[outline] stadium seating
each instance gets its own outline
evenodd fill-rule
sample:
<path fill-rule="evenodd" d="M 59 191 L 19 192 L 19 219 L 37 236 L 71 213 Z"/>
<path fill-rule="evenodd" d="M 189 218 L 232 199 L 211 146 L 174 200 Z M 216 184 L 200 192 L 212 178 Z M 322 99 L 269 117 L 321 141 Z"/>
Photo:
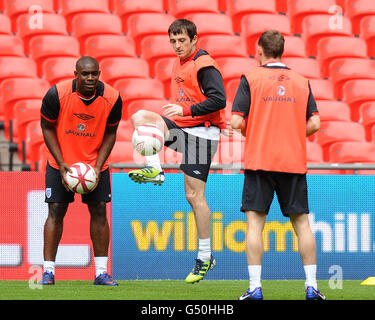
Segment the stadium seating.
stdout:
<path fill-rule="evenodd" d="M 335 99 L 334 92 L 334 88 L 332 82 L 328 80 L 322 79 L 309 79 L 311 90 L 313 95 L 316 100 L 333 100 Z"/>
<path fill-rule="evenodd" d="M 38 75 L 41 76 L 43 63 L 47 58 L 58 57 L 78 57 L 80 54 L 80 50 L 79 43 L 76 38 L 70 36 L 58 35 L 44 35 L 40 36 L 35 36 L 30 42 L 30 57 L 36 61 L 38 70 Z"/>
<path fill-rule="evenodd" d="M 245 39 L 247 46 L 247 50 L 249 55 L 255 56 L 255 46 L 259 37 L 264 31 L 272 29 L 277 30 L 284 35 L 291 35 L 290 23 L 288 18 L 284 15 L 274 14 L 261 13 L 257 14 L 252 14 L 246 15 L 242 18 L 241 23 L 241 36 Z"/>
<path fill-rule="evenodd" d="M 131 141 L 116 141 L 116 142 L 113 148 L 109 157 L 109 163 L 113 164 L 116 163 L 136 163 L 140 165 L 140 166 L 144 166 L 145 158 L 137 152 L 135 150 Z"/>
<path fill-rule="evenodd" d="M 87 38 L 84 44 L 82 54 L 87 55 L 93 57 L 99 61 L 104 58 L 113 57 L 135 57 L 135 45 L 134 41 L 131 37 L 122 35 L 95 35 Z"/>
<path fill-rule="evenodd" d="M 37 36 L 44 35 L 68 35 L 67 29 L 66 22 L 63 16 L 56 14 L 52 14 L 44 13 L 43 16 L 42 25 L 36 27 L 30 28 L 29 23 L 30 18 L 28 14 L 24 14 L 18 17 L 17 22 L 17 35 L 23 39 L 25 48 L 25 53 L 28 54 L 29 52 L 29 44 L 32 39 Z"/>
<path fill-rule="evenodd" d="M 302 38 L 295 36 L 288 36 L 284 36 L 285 41 L 284 48 L 283 57 L 306 57 L 306 52 L 305 45 L 302 39 Z M 257 47 L 257 42 L 256 45 Z"/>
<path fill-rule="evenodd" d="M 342 87 L 345 82 L 349 80 L 358 79 L 375 79 L 375 60 L 356 58 L 343 58 L 341 59 L 336 59 L 330 63 L 329 68 L 329 78 L 334 85 L 335 95 L 337 99 L 342 99 Z"/>
<path fill-rule="evenodd" d="M 351 1 L 347 1 L 347 3 L 345 13 L 350 19 L 352 23 L 352 30 L 353 34 L 360 34 L 360 23 L 361 19 L 367 16 L 374 15 L 375 15 L 375 9 L 374 2 L 371 0 L 355 0 L 357 1 L 349 0 Z"/>
<path fill-rule="evenodd" d="M 126 118 L 124 119 L 130 119 L 131 116 L 136 112 L 140 110 L 146 110 L 154 112 L 158 114 L 162 114 L 162 109 L 161 107 L 169 103 L 169 101 L 164 99 L 139 99 L 129 103 L 127 109 Z"/>
<path fill-rule="evenodd" d="M 354 141 L 365 142 L 366 140 L 364 127 L 360 124 L 355 122 L 339 121 L 325 121 L 321 123 L 320 130 L 316 134 L 316 141 L 322 146 L 323 150 L 323 157 L 325 161 L 329 162 L 329 148 L 332 143 L 344 141 Z"/>
<path fill-rule="evenodd" d="M 107 34 L 122 35 L 122 27 L 121 20 L 118 16 L 110 14 L 102 13 L 83 13 L 75 15 L 73 18 L 71 26 L 72 28 L 71 34 L 78 39 L 83 48 L 86 39 L 90 36 L 101 34 Z"/>
<path fill-rule="evenodd" d="M 33 15 L 37 13 L 50 13 L 54 13 L 54 6 L 53 1 L 49 0 L 4 0 L 4 14 L 8 15 L 12 22 L 12 31 L 15 32 L 16 30 L 16 23 L 17 17 L 23 14 L 28 14 Z"/>
<path fill-rule="evenodd" d="M 42 77 L 48 81 L 52 85 L 53 85 L 61 81 L 69 79 L 73 79 L 74 77 L 75 66 L 77 61 L 77 57 L 55 57 L 51 58 L 47 58 L 42 64 Z"/>
<path fill-rule="evenodd" d="M 359 108 L 362 103 L 369 101 L 375 101 L 375 80 L 358 79 L 356 80 L 350 80 L 346 82 L 343 86 L 343 101 L 350 105 L 351 109 L 352 120 L 357 121 L 359 117 Z"/>
<path fill-rule="evenodd" d="M 233 28 L 236 33 L 241 33 L 241 21 L 244 16 L 248 14 L 265 13 L 269 13 L 273 14 L 276 13 L 276 2 L 278 1 L 272 0 L 255 1 L 241 0 L 227 0 L 226 13 L 229 17 L 230 16 L 233 22 Z"/>
<path fill-rule="evenodd" d="M 375 101 L 371 102 L 366 102 L 360 105 L 359 110 L 359 122 L 365 127 L 366 133 L 366 137 L 367 141 L 371 141 L 372 139 L 371 131 L 375 124 Z"/>
<path fill-rule="evenodd" d="M 184 18 L 185 15 L 192 13 L 199 13 L 205 12 L 212 13 L 219 13 L 218 2 L 217 0 L 214 1 L 210 0 L 191 1 L 189 0 L 168 0 L 168 13 L 178 19 L 180 18 Z"/>
<path fill-rule="evenodd" d="M 331 100 L 333 101 L 327 100 L 318 100 L 317 105 L 321 121 L 351 121 L 350 107 L 345 103 L 341 101 Z"/>
<path fill-rule="evenodd" d="M 327 14 L 330 7 L 336 4 L 335 0 L 288 0 L 288 9 L 287 14 L 290 19 L 291 23 L 291 31 L 296 34 L 302 34 L 302 26 L 301 26 L 303 18 L 310 15 L 319 14 Z"/>
<path fill-rule="evenodd" d="M 121 18 L 124 32 L 127 32 L 127 20 L 131 15 L 139 13 L 161 13 L 165 12 L 164 7 L 164 0 L 144 0 L 140 1 L 126 0 L 113 0 L 113 12 Z"/>
<path fill-rule="evenodd" d="M 132 141 L 132 135 L 134 131 L 134 128 L 131 120 L 130 119 L 124 120 L 126 119 L 122 119 L 119 124 L 117 129 L 116 140 L 117 141 Z"/>
<path fill-rule="evenodd" d="M 226 57 L 248 57 L 245 41 L 241 37 L 233 35 L 211 35 L 209 36 L 203 36 L 199 38 L 198 43 L 199 48 L 207 51 L 213 58 Z"/>
<path fill-rule="evenodd" d="M 222 75 L 224 82 L 224 87 L 231 79 L 240 79 L 241 75 L 245 73 L 249 72 L 256 68 L 259 64 L 255 59 L 238 57 L 224 57 L 220 58 L 217 58 L 216 61 L 219 65 Z"/>
<path fill-rule="evenodd" d="M 216 13 L 195 13 L 191 14 L 187 14 L 184 18 L 194 22 L 197 28 L 200 37 L 207 35 L 234 35 L 233 30 L 232 21 L 228 15 Z"/>
<path fill-rule="evenodd" d="M 40 120 L 36 120 L 38 121 L 33 121 L 26 125 L 26 131 L 25 154 L 25 163 L 30 165 L 32 171 L 35 171 L 40 158 L 40 149 L 44 142 L 43 136 L 40 124 Z"/>
<path fill-rule="evenodd" d="M 318 62 L 315 59 L 299 57 L 284 57 L 286 58 L 282 58 L 282 62 L 288 66 L 288 67 L 309 79 L 319 79 L 321 78 L 319 66 Z"/>
<path fill-rule="evenodd" d="M 109 13 L 108 1 L 98 0 L 91 0 L 79 1 L 69 0 L 61 1 L 59 13 L 61 13 L 65 18 L 67 22 L 68 31 L 71 32 L 71 23 L 74 16 L 81 13 Z"/>
<path fill-rule="evenodd" d="M 226 82 L 225 90 L 226 94 L 226 100 L 232 103 L 234 100 L 235 96 L 237 92 L 240 81 L 240 77 L 236 77 L 238 78 L 235 78 Z"/>
<path fill-rule="evenodd" d="M 24 47 L 23 42 L 19 37 L 11 35 L 1 34 L 0 35 L 0 57 L 3 56 L 15 56 L 24 57 L 25 53 L 24 52 Z"/>
<path fill-rule="evenodd" d="M 114 58 L 106 58 L 102 59 L 100 63 L 101 77 L 102 80 L 111 85 L 116 81 L 120 79 L 127 78 L 149 78 L 149 68 L 148 63 L 144 60 L 139 58 L 133 57 L 116 57 Z"/>
<path fill-rule="evenodd" d="M 6 15 L 4 14 L 0 14 L 0 34 L 5 34 L 9 35 L 12 33 L 11 22 L 10 18 Z"/>
<path fill-rule="evenodd" d="M 164 95 L 168 100 L 170 97 L 170 93 L 171 77 L 173 65 L 176 60 L 176 58 L 172 58 L 168 57 L 166 58 L 162 58 L 158 60 L 155 64 L 154 68 L 155 68 L 154 72 L 155 78 L 156 78 L 162 82 L 164 86 Z"/>
<path fill-rule="evenodd" d="M 307 162 L 310 163 L 322 163 L 324 162 L 323 157 L 323 152 L 322 148 L 320 144 L 316 142 L 314 142 L 307 140 L 306 142 L 306 146 Z"/>
<path fill-rule="evenodd" d="M 343 16 L 342 19 L 342 26 L 331 26 L 332 22 L 329 20 L 333 17 L 328 14 L 319 14 L 315 15 L 307 16 L 302 20 L 302 37 L 305 42 L 307 55 L 317 57 L 317 44 L 320 39 L 324 37 L 333 36 L 343 36 L 348 37 L 352 36 L 351 31 L 351 22 L 347 17 Z"/>
<path fill-rule="evenodd" d="M 321 69 L 321 73 L 323 77 L 329 77 L 329 65 L 334 59 L 343 58 L 367 58 L 367 47 L 366 43 L 363 39 L 352 37 L 330 36 L 332 37 L 328 37 L 320 39 L 317 44 L 317 59 L 320 65 Z"/>
<path fill-rule="evenodd" d="M 171 57 L 176 58 L 176 55 L 169 41 L 168 35 L 158 35 L 154 36 L 146 36 L 141 42 L 141 52 L 140 57 L 148 61 L 152 78 L 155 74 L 154 69 L 155 71 L 155 63 L 160 59 L 168 57 L 171 58 Z"/>
<path fill-rule="evenodd" d="M 329 161 L 332 163 L 375 163 L 375 147 L 374 143 L 370 142 L 350 142 L 346 141 L 344 142 L 340 142 L 334 143 L 330 146 L 329 151 Z"/>
<path fill-rule="evenodd" d="M 37 72 L 36 63 L 31 59 L 25 57 L 25 56 L 21 57 L 13 56 L 0 56 L 0 84 L 4 79 L 17 78 L 37 78 Z"/>
<path fill-rule="evenodd" d="M 170 15 L 159 13 L 141 13 L 133 15 L 128 19 L 127 24 L 128 35 L 134 39 L 136 48 L 136 53 L 140 55 L 141 45 L 141 41 L 144 37 L 152 35 L 167 35 L 170 24 L 174 21 L 174 17 Z"/>
<path fill-rule="evenodd" d="M 368 56 L 373 57 L 375 57 L 375 15 L 365 17 L 361 19 L 360 26 L 360 37 L 364 39 L 366 41 L 368 50 Z"/>
<path fill-rule="evenodd" d="M 221 139 L 220 142 L 220 152 L 219 150 L 220 155 L 219 160 L 221 164 L 238 164 L 243 163 L 244 157 L 244 151 L 245 145 L 243 141 L 239 140 L 234 141 Z"/>

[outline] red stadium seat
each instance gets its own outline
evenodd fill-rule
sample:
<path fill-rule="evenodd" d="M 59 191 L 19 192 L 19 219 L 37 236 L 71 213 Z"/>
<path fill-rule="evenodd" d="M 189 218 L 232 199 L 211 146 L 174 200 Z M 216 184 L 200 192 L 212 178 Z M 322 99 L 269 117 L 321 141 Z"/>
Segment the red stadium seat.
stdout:
<path fill-rule="evenodd" d="M 284 47 L 283 57 L 306 57 L 306 53 L 305 44 L 302 38 L 294 36 L 284 36 L 285 41 L 284 46 Z M 256 45 L 257 47 L 257 42 Z"/>
<path fill-rule="evenodd" d="M 360 34 L 360 22 L 363 17 L 371 15 L 375 15 L 375 9 L 374 2 L 371 0 L 349 0 L 351 1 L 347 1 L 347 4 L 345 14 L 351 19 L 352 25 L 352 30 L 353 34 Z"/>
<path fill-rule="evenodd" d="M 166 58 L 162 58 L 158 60 L 155 64 L 155 68 L 154 73 L 156 78 L 163 82 L 164 88 L 164 95 L 168 100 L 170 97 L 170 92 L 171 78 L 173 65 L 176 60 L 176 58 L 172 58 L 168 57 Z"/>
<path fill-rule="evenodd" d="M 219 64 L 224 82 L 225 87 L 229 80 L 235 79 L 239 79 L 243 74 L 251 71 L 260 65 L 255 59 L 248 58 L 234 57 L 229 57 L 227 58 L 217 58 L 216 61 Z"/>
<path fill-rule="evenodd" d="M 319 63 L 314 59 L 299 57 L 285 57 L 287 58 L 282 58 L 282 62 L 288 66 L 288 67 L 302 75 L 307 78 L 312 79 L 320 79 L 321 77 L 320 72 Z"/>
<path fill-rule="evenodd" d="M 287 1 L 289 0 L 277 0 L 276 3 L 276 8 L 277 12 L 286 14 L 288 10 L 288 5 Z"/>
<path fill-rule="evenodd" d="M 248 57 L 245 43 L 241 37 L 233 35 L 212 35 L 208 36 L 203 36 L 198 39 L 198 47 L 202 49 L 207 51 L 215 59 L 219 57 Z"/>
<path fill-rule="evenodd" d="M 170 24 L 174 21 L 174 17 L 170 15 L 159 13 L 138 13 L 140 14 L 135 14 L 130 17 L 127 22 L 128 31 L 128 35 L 134 38 L 136 49 L 136 53 L 140 54 L 141 45 L 141 41 L 144 37 L 152 35 L 167 35 Z"/>
<path fill-rule="evenodd" d="M 140 165 L 141 166 L 143 166 L 145 161 L 145 157 L 144 157 L 137 152 L 135 150 L 131 141 L 116 141 L 116 142 L 113 148 L 109 157 L 109 162 L 110 164 L 121 163 L 136 163 Z"/>
<path fill-rule="evenodd" d="M 148 63 L 144 60 L 139 58 L 133 57 L 118 57 L 116 58 L 105 58 L 101 60 L 100 65 L 101 75 L 101 79 L 105 82 L 111 85 L 116 81 L 123 78 L 149 78 L 149 68 Z"/>
<path fill-rule="evenodd" d="M 140 110 L 145 110 L 154 112 L 161 115 L 162 113 L 162 106 L 163 106 L 169 103 L 169 101 L 164 99 L 140 99 L 131 102 L 128 104 L 126 117 L 129 119 L 136 112 Z"/>
<path fill-rule="evenodd" d="M 334 89 L 333 85 L 330 80 L 320 79 L 309 79 L 310 84 L 313 95 L 316 100 L 334 100 L 335 98 L 334 93 Z"/>
<path fill-rule="evenodd" d="M 335 0 L 288 0 L 288 10 L 287 15 L 289 16 L 291 23 L 291 29 L 293 33 L 302 34 L 302 22 L 303 18 L 310 15 L 319 14 L 328 14 L 330 7 L 336 4 Z"/>
<path fill-rule="evenodd" d="M 73 79 L 74 77 L 75 66 L 78 59 L 77 57 L 56 57 L 52 58 L 47 58 L 42 64 L 42 77 L 48 81 L 52 85 L 53 85 L 61 81 L 69 79 Z"/>
<path fill-rule="evenodd" d="M 369 101 L 375 101 L 375 80 L 358 79 L 356 80 L 350 80 L 346 82 L 343 86 L 343 101 L 350 105 L 351 109 L 352 120 L 357 121 L 359 118 L 359 108 L 362 103 Z"/>
<path fill-rule="evenodd" d="M 331 100 L 333 101 L 325 100 L 316 100 L 321 122 L 322 121 L 351 121 L 350 107 L 345 103 L 341 101 Z"/>
<path fill-rule="evenodd" d="M 245 40 L 247 44 L 247 50 L 249 55 L 255 56 L 255 46 L 261 34 L 265 31 L 272 29 L 277 30 L 284 35 L 291 35 L 290 23 L 289 19 L 285 15 L 274 14 L 260 13 L 258 14 L 252 14 L 246 15 L 242 18 L 241 23 L 241 35 Z"/>
<path fill-rule="evenodd" d="M 225 90 L 226 94 L 227 101 L 231 102 L 231 103 L 233 102 L 235 97 L 238 90 L 239 85 L 240 81 L 240 77 L 233 79 L 226 82 Z"/>
<path fill-rule="evenodd" d="M 118 16 L 110 14 L 102 13 L 82 13 L 74 16 L 72 20 L 72 36 L 77 38 L 80 42 L 82 48 L 84 47 L 85 41 L 88 37 L 94 35 L 103 34 L 122 35 L 122 27 L 121 20 Z"/>
<path fill-rule="evenodd" d="M 184 18 L 194 22 L 197 28 L 198 36 L 201 37 L 207 35 L 233 35 L 232 21 L 228 15 L 216 13 L 195 13 L 191 14 L 187 14 Z"/>
<path fill-rule="evenodd" d="M 79 43 L 76 38 L 70 36 L 58 35 L 43 35 L 41 36 L 35 36 L 30 42 L 30 57 L 34 59 L 37 64 L 38 71 L 38 75 L 41 76 L 42 74 L 42 67 L 43 63 L 47 58 L 58 57 L 77 57 L 80 55 L 80 51 Z"/>
<path fill-rule="evenodd" d="M 322 163 L 324 162 L 323 155 L 323 151 L 321 146 L 319 143 L 306 140 L 306 148 L 307 162 L 310 163 Z"/>
<path fill-rule="evenodd" d="M 87 55 L 93 57 L 99 61 L 104 58 L 113 57 L 135 57 L 135 45 L 134 40 L 130 37 L 122 35 L 95 35 L 87 38 L 84 44 L 83 51 L 83 55 Z"/>
<path fill-rule="evenodd" d="M 0 84 L 4 79 L 17 78 L 36 78 L 37 74 L 36 63 L 31 59 L 24 57 L 11 56 L 3 57 L 0 56 Z"/>
<path fill-rule="evenodd" d="M 360 37 L 364 39 L 366 41 L 368 50 L 368 56 L 373 57 L 375 57 L 375 15 L 371 16 L 370 16 L 362 18 L 360 24 Z"/>
<path fill-rule="evenodd" d="M 334 85 L 335 95 L 337 99 L 342 99 L 342 87 L 346 81 L 350 80 L 359 79 L 375 79 L 375 60 L 356 58 L 343 58 L 341 59 L 336 59 L 330 63 L 329 68 L 329 78 Z"/>
<path fill-rule="evenodd" d="M 132 135 L 134 131 L 134 128 L 131 120 L 130 119 L 126 120 L 122 119 L 119 123 L 117 130 L 116 139 L 116 141 L 132 141 Z"/>
<path fill-rule="evenodd" d="M 5 34 L 10 35 L 12 33 L 11 22 L 11 21 L 8 16 L 4 14 L 0 14 L 0 34 Z"/>
<path fill-rule="evenodd" d="M 321 123 L 320 130 L 316 134 L 316 141 L 322 146 L 323 150 L 323 156 L 325 161 L 329 161 L 329 148 L 332 143 L 344 141 L 354 141 L 365 142 L 366 140 L 364 127 L 360 124 L 356 122 L 334 121 L 325 121 Z"/>
<path fill-rule="evenodd" d="M 221 164 L 238 164 L 243 163 L 244 159 L 244 152 L 245 144 L 243 141 L 239 140 L 225 140 L 221 139 L 219 143 L 220 156 L 219 159 Z"/>
<path fill-rule="evenodd" d="M 215 13 L 219 13 L 218 2 L 217 0 L 202 0 L 198 1 L 182 0 L 168 0 L 168 13 L 177 18 L 177 19 L 182 18 L 186 15 L 191 13 L 206 12 Z"/>
<path fill-rule="evenodd" d="M 43 135 L 40 124 L 40 120 L 36 120 L 38 121 L 33 121 L 29 123 L 26 127 L 25 153 L 26 157 L 24 162 L 30 165 L 32 171 L 35 171 L 37 167 L 37 164 L 40 158 L 40 148 L 44 143 Z"/>
<path fill-rule="evenodd" d="M 368 141 L 371 141 L 372 137 L 371 136 L 371 130 L 372 128 L 375 124 L 375 101 L 371 101 L 373 102 L 366 102 L 360 105 L 359 110 L 359 122 L 365 127 L 366 133 L 366 137 Z"/>
<path fill-rule="evenodd" d="M 171 57 L 176 58 L 176 55 L 169 41 L 168 35 L 157 35 L 153 36 L 148 36 L 144 38 L 141 42 L 141 58 L 147 60 L 150 66 L 151 76 L 154 76 L 155 64 L 159 59 L 168 57 L 171 58 Z"/>
<path fill-rule="evenodd" d="M 39 28 L 30 28 L 29 23 L 30 15 L 26 14 L 19 16 L 17 20 L 17 35 L 23 39 L 25 48 L 25 53 L 29 54 L 29 44 L 31 40 L 36 36 L 43 35 L 68 35 L 67 29 L 66 22 L 63 16 L 57 14 L 53 14 L 43 13 L 43 25 Z"/>
<path fill-rule="evenodd" d="M 108 1 L 98 0 L 88 0 L 82 1 L 66 0 L 61 1 L 59 13 L 63 15 L 67 21 L 68 31 L 71 32 L 71 23 L 74 16 L 81 13 L 109 13 Z"/>
<path fill-rule="evenodd" d="M 3 98 L 2 103 L 2 109 L 4 113 L 4 133 L 7 139 L 11 141 L 11 134 L 9 129 L 14 116 L 13 108 L 15 103 L 21 100 L 28 99 L 42 99 L 47 92 L 51 85 L 44 79 L 32 78 L 15 78 L 13 79 L 7 79 L 2 82 L 0 86 L 0 94 Z"/>
<path fill-rule="evenodd" d="M 4 5 L 4 13 L 9 16 L 12 21 L 12 31 L 15 32 L 16 30 L 16 20 L 19 15 L 27 13 L 32 15 L 36 13 L 54 13 L 54 8 L 53 1 L 49 0 L 5 0 Z"/>
<path fill-rule="evenodd" d="M 127 20 L 131 15 L 139 13 L 164 13 L 164 5 L 163 0 L 144 0 L 140 1 L 126 0 L 114 0 L 113 6 L 114 6 L 113 10 L 115 14 L 121 18 L 123 26 L 123 31 L 127 33 Z"/>
<path fill-rule="evenodd" d="M 240 33 L 241 31 L 241 20 L 244 15 L 258 13 L 272 13 L 272 14 L 276 13 L 276 2 L 278 1 L 272 0 L 255 1 L 241 0 L 227 0 L 227 8 L 226 15 L 230 16 L 233 22 L 233 27 L 235 32 Z"/>
<path fill-rule="evenodd" d="M 0 34 L 0 56 L 16 56 L 23 57 L 25 56 L 24 49 L 23 41 L 17 36 L 10 35 Z"/>
<path fill-rule="evenodd" d="M 121 96 L 123 100 L 124 106 L 122 106 L 126 108 L 128 104 L 132 101 L 139 99 L 164 99 L 163 85 L 161 81 L 154 79 L 131 78 L 133 79 L 123 79 L 116 81 L 113 85 L 116 89 L 120 91 Z"/>
<path fill-rule="evenodd" d="M 329 149 L 329 158 L 330 162 L 335 163 L 375 163 L 375 145 L 370 142 L 350 142 L 346 141 L 344 142 L 338 142 L 331 145 Z"/>
<path fill-rule="evenodd" d="M 341 58 L 367 58 L 367 47 L 366 42 L 362 39 L 354 37 L 331 36 L 320 39 L 317 44 L 317 59 L 319 62 L 321 69 L 321 73 L 323 77 L 328 77 L 329 72 L 329 65 L 334 59 Z"/>
<path fill-rule="evenodd" d="M 305 42 L 306 46 L 307 55 L 317 57 L 317 44 L 320 39 L 324 37 L 333 36 L 344 36 L 348 37 L 352 36 L 351 31 L 351 24 L 349 19 L 342 15 L 342 26 L 332 26 L 332 15 L 328 14 L 319 14 L 315 15 L 307 16 L 302 20 L 302 37 Z"/>

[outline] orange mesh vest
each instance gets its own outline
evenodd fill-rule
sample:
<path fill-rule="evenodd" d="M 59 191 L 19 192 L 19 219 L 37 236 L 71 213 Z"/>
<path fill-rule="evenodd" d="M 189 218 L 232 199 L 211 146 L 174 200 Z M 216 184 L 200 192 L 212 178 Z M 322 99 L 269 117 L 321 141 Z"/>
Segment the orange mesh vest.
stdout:
<path fill-rule="evenodd" d="M 180 59 L 176 59 L 173 68 L 171 86 L 171 96 L 173 103 L 180 105 L 184 108 L 190 108 L 191 105 L 199 103 L 207 99 L 201 91 L 197 78 L 198 71 L 205 67 L 213 66 L 220 72 L 218 64 L 208 55 L 203 55 L 194 60 L 189 61 L 181 65 L 180 63 Z M 172 119 L 179 127 L 191 127 L 203 124 L 207 127 L 211 125 L 214 125 L 220 128 L 226 128 L 225 117 L 225 109 L 220 110 L 206 115 L 191 117 L 193 116 L 176 117 Z"/>
<path fill-rule="evenodd" d="M 258 67 L 252 72 L 245 74 L 251 93 L 251 102 L 250 111 L 247 119 L 244 165 L 244 169 L 297 173 L 307 173 L 306 148 L 306 116 L 309 93 L 308 80 L 292 70 L 280 68 L 274 68 Z"/>
<path fill-rule="evenodd" d="M 72 92 L 72 80 L 68 80 L 56 84 L 60 105 L 60 110 L 56 125 L 56 129 L 57 137 L 64 160 L 69 166 L 76 162 L 85 162 L 93 166 L 95 166 L 99 149 L 102 143 L 107 123 L 107 119 L 119 95 L 118 91 L 108 85 L 104 84 L 104 91 L 103 96 L 99 96 L 89 105 L 85 105 L 76 92 Z M 60 169 L 51 153 L 48 153 L 48 161 L 51 166 L 57 169 Z M 108 159 L 102 169 L 105 170 L 108 166 Z"/>

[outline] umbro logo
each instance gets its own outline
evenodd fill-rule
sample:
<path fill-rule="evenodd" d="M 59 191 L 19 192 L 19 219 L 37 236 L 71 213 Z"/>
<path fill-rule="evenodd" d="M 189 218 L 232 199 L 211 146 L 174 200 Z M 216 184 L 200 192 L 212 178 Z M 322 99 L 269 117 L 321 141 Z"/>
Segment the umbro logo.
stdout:
<path fill-rule="evenodd" d="M 175 81 L 178 83 L 184 82 L 184 79 L 180 78 L 182 77 L 179 77 L 175 78 Z"/>
<path fill-rule="evenodd" d="M 82 120 L 90 120 L 95 118 L 96 117 L 87 114 L 81 113 L 73 113 L 75 116 Z"/>

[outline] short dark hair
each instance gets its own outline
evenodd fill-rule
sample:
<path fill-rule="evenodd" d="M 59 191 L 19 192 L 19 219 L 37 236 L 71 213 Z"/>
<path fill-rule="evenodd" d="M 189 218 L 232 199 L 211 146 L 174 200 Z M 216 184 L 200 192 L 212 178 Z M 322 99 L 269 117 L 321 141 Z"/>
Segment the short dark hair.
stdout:
<path fill-rule="evenodd" d="M 178 19 L 173 22 L 169 27 L 168 31 L 168 35 L 172 34 L 175 35 L 183 33 L 185 30 L 191 41 L 197 34 L 197 30 L 196 26 L 193 22 L 186 19 Z"/>
<path fill-rule="evenodd" d="M 264 32 L 263 32 L 259 39 L 258 44 L 262 48 L 264 53 L 266 57 L 271 58 L 281 58 L 284 51 L 284 45 L 285 41 L 284 37 L 279 31 L 273 30 L 269 30 Z"/>
<path fill-rule="evenodd" d="M 83 67 L 84 64 L 89 63 L 93 64 L 99 68 L 99 64 L 97 60 L 94 58 L 90 56 L 82 56 L 77 60 L 76 65 L 76 70 Z"/>

